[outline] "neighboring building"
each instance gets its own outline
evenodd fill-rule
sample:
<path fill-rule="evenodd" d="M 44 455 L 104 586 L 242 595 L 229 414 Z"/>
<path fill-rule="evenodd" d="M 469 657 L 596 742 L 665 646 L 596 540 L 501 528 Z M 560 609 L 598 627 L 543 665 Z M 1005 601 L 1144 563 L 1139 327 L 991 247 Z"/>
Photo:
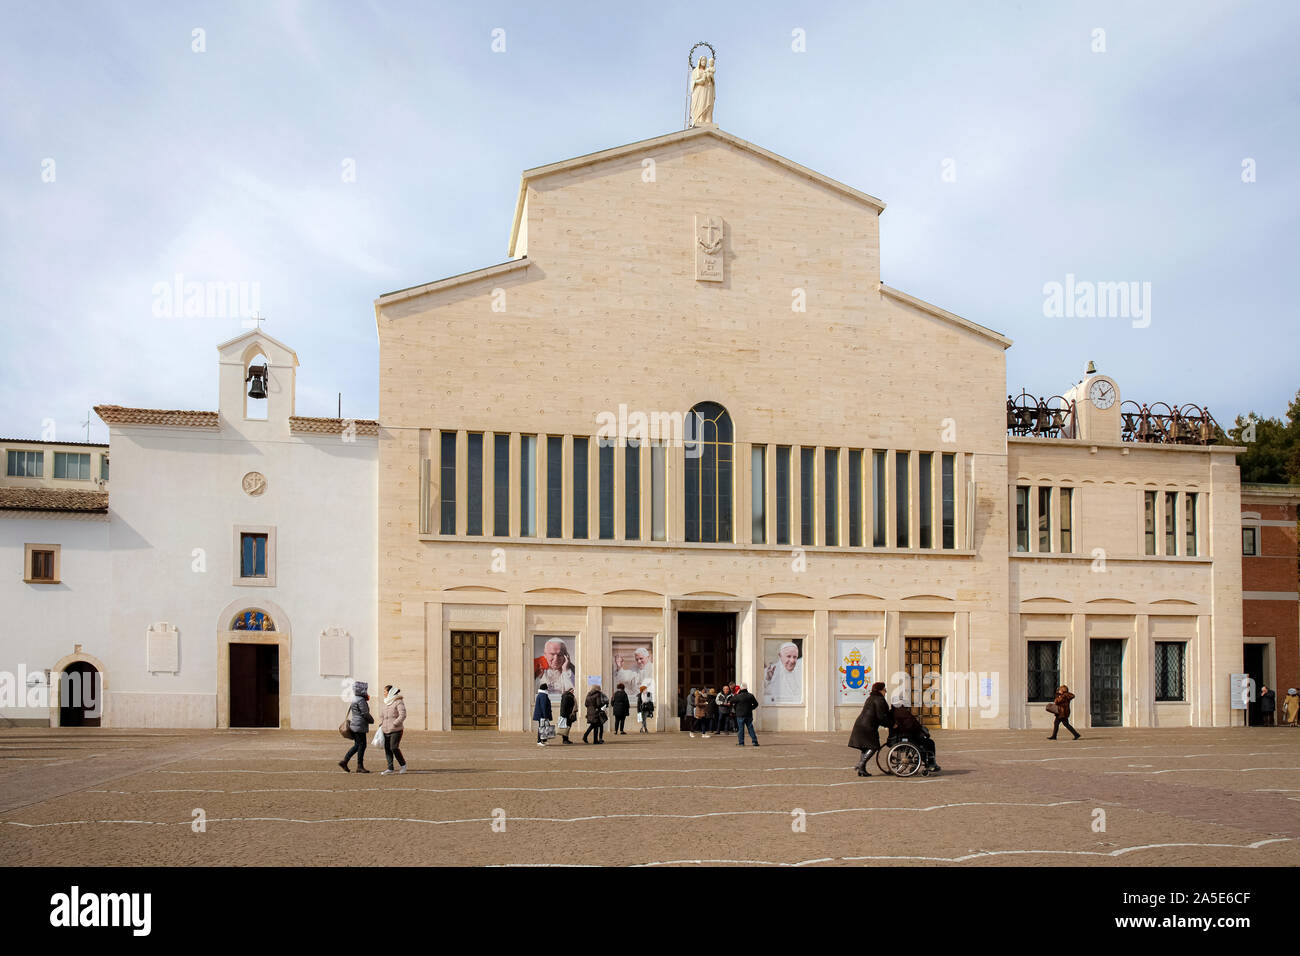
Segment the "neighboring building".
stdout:
<path fill-rule="evenodd" d="M 1297 508 L 1300 504 L 1300 485 L 1243 484 L 1241 496 L 1242 574 L 1245 656 L 1242 671 L 1251 675 L 1258 686 L 1265 684 L 1277 691 L 1278 704 L 1288 688 L 1300 686 L 1300 577 L 1297 570 Z M 1259 719 L 1257 702 L 1250 709 L 1252 724 Z"/>
<path fill-rule="evenodd" d="M 77 491 L 36 486 L 28 488 L 0 487 L 0 605 L 4 610 L 4 628 L 0 638 L 0 726 L 19 725 L 98 724 L 94 691 L 85 695 L 92 714 L 87 720 L 84 709 L 58 715 L 57 676 L 71 668 L 74 674 L 84 668 L 83 646 L 105 648 L 109 642 L 110 575 L 108 493 L 101 491 Z"/>
<path fill-rule="evenodd" d="M 535 684 L 653 683 L 659 729 L 674 727 L 685 692 L 741 679 L 760 697 L 759 724 L 769 730 L 844 731 L 858 713 L 864 685 L 903 671 L 947 674 L 948 691 L 919 701 L 928 720 L 949 727 L 1041 727 L 1051 723 L 1042 699 L 1061 681 L 1073 687 L 1080 726 L 1227 726 L 1229 674 L 1242 666 L 1240 508 L 1235 449 L 1203 444 L 1213 422 L 1207 414 L 1154 435 L 1148 410 L 1122 413 L 1115 381 L 1094 375 L 1021 420 L 1004 403 L 1008 338 L 881 283 L 877 199 L 715 128 L 697 127 L 524 172 L 506 263 L 382 296 L 374 303 L 380 344 L 379 599 L 380 673 L 404 687 L 411 727 L 526 729 Z M 688 431 L 659 442 L 675 423 Z"/>
<path fill-rule="evenodd" d="M 107 444 L 71 442 L 51 442 L 23 439 L 0 439 L 0 446 L 4 453 L 4 471 L 0 479 L 0 488 L 41 488 L 83 491 L 107 491 L 109 487 L 109 448 Z"/>
<path fill-rule="evenodd" d="M 375 593 L 377 423 L 301 417 L 294 410 L 297 357 L 291 349 L 259 330 L 220 345 L 220 401 L 216 411 L 182 411 L 98 406 L 95 411 L 108 424 L 116 474 L 112 494 L 80 501 L 76 521 L 56 498 L 77 492 L 0 490 L 4 553 L 17 565 L 20 548 L 54 549 L 55 582 L 25 580 L 10 603 L 0 670 L 87 669 L 103 680 L 102 726 L 216 728 L 246 726 L 321 729 L 336 727 L 342 713 L 341 684 L 354 675 L 376 682 Z M 48 716 L 52 723 L 67 722 L 54 700 Z M 6 717 L 33 717 L 5 707 Z"/>

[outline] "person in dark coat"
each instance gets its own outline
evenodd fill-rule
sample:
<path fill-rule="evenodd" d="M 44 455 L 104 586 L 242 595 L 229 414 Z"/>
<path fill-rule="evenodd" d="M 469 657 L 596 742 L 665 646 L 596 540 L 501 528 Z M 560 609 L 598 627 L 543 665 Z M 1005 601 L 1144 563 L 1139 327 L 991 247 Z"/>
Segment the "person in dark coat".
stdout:
<path fill-rule="evenodd" d="M 627 693 L 623 688 L 623 684 L 619 684 L 618 689 L 614 691 L 614 698 L 610 703 L 610 709 L 614 711 L 614 733 L 627 737 L 627 731 L 623 729 L 626 722 L 628 713 L 632 710 L 632 702 L 628 700 Z"/>
<path fill-rule="evenodd" d="M 717 689 L 711 686 L 707 692 L 706 731 L 716 734 L 720 733 L 719 716 L 719 710 L 717 702 Z"/>
<path fill-rule="evenodd" d="M 885 686 L 884 682 L 876 682 L 872 686 L 861 711 L 855 722 L 847 745 L 860 751 L 861 757 L 855 769 L 860 777 L 872 776 L 866 769 L 869 758 L 881 748 L 880 729 L 890 727 L 892 720 L 891 710 L 884 696 Z"/>
<path fill-rule="evenodd" d="M 1276 699 L 1275 692 L 1266 685 L 1262 685 L 1262 690 L 1259 696 L 1259 702 L 1261 718 L 1264 726 L 1273 726 L 1276 708 Z"/>
<path fill-rule="evenodd" d="M 583 742 L 588 744 L 588 736 L 595 732 L 595 744 L 603 743 L 601 728 L 606 718 L 603 708 L 603 702 L 605 697 L 597 684 L 590 689 L 584 700 L 587 728 L 583 736 Z"/>
<path fill-rule="evenodd" d="M 737 723 L 738 745 L 744 746 L 744 735 L 747 727 L 754 747 L 759 746 L 753 725 L 753 712 L 758 706 L 758 700 L 748 691 L 747 684 L 742 683 L 732 701 L 732 707 Z"/>
<path fill-rule="evenodd" d="M 338 765 L 347 772 L 351 772 L 348 763 L 355 752 L 357 756 L 357 773 L 370 773 L 363 766 L 364 756 L 367 744 L 366 738 L 368 725 L 374 723 L 374 718 L 368 707 L 368 683 L 358 681 L 353 684 L 353 697 L 347 713 L 348 730 L 354 742 L 352 747 Z"/>
<path fill-rule="evenodd" d="M 539 688 L 535 703 L 532 719 L 538 723 L 537 740 L 538 746 L 546 746 L 542 731 L 552 718 L 552 710 L 547 683 L 541 683 Z"/>
<path fill-rule="evenodd" d="M 1069 691 L 1068 686 L 1061 684 L 1053 701 L 1057 709 L 1052 732 L 1048 739 L 1053 740 L 1057 739 L 1058 728 L 1063 725 L 1073 736 L 1074 741 L 1082 737 L 1069 722 L 1070 708 L 1070 701 L 1074 699 L 1075 695 Z"/>
<path fill-rule="evenodd" d="M 572 744 L 569 736 L 577 717 L 576 696 L 571 688 L 565 690 L 560 703 L 560 718 L 566 721 L 567 725 L 561 730 L 561 738 L 564 744 Z"/>

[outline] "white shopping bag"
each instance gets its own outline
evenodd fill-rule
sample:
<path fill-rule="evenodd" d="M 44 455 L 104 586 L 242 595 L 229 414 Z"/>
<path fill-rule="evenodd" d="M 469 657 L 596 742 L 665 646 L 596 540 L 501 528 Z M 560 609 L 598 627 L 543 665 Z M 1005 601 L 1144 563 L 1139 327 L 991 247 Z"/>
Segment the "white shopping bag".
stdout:
<path fill-rule="evenodd" d="M 377 728 L 370 745 L 377 747 L 383 746 L 384 740 L 384 734 L 381 728 Z"/>
<path fill-rule="evenodd" d="M 561 717 L 558 723 L 558 728 L 561 730 L 567 729 L 570 725 L 568 719 L 564 717 Z"/>

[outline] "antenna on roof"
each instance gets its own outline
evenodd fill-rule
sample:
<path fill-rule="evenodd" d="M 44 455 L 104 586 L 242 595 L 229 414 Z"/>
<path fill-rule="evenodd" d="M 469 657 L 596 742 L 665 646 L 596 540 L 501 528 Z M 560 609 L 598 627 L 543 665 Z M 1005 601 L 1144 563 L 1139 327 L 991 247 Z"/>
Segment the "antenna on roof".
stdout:
<path fill-rule="evenodd" d="M 89 443 L 90 441 L 91 413 L 88 409 L 87 418 L 83 425 L 86 431 L 86 442 Z"/>

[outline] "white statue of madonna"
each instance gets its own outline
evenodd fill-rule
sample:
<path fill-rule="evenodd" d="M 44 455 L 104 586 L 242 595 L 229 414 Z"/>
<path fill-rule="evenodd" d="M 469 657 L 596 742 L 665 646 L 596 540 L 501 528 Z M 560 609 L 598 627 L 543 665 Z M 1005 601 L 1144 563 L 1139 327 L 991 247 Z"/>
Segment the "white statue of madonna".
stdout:
<path fill-rule="evenodd" d="M 713 114 L 715 99 L 714 62 L 702 54 L 693 70 L 691 78 L 690 127 L 706 125 L 714 125 Z"/>

